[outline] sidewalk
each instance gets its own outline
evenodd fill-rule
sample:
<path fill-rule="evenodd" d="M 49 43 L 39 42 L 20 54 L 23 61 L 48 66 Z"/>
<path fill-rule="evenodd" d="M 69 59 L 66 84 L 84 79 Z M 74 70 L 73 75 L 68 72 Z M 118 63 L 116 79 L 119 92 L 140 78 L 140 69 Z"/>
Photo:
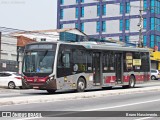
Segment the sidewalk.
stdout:
<path fill-rule="evenodd" d="M 21 90 L 19 89 L 15 88 L 17 89 L 12 89 L 4 88 L 0 87 L 0 93 L 12 92 L 13 93 L 20 92 L 17 90 Z"/>
<path fill-rule="evenodd" d="M 134 92 L 135 93 L 147 92 L 156 91 L 160 91 L 160 86 L 156 86 L 152 87 L 138 88 L 128 89 L 124 89 L 112 90 L 108 90 L 89 92 L 78 93 L 64 94 L 57 94 L 45 95 L 31 96 L 33 97 L 29 96 L 12 97 L 6 98 L 1 98 L 0 101 L 0 106 L 5 105 L 22 104 L 34 103 L 49 102 L 58 101 L 71 100 L 75 99 L 90 98 L 100 97 L 112 95 L 113 95 L 130 94 Z"/>

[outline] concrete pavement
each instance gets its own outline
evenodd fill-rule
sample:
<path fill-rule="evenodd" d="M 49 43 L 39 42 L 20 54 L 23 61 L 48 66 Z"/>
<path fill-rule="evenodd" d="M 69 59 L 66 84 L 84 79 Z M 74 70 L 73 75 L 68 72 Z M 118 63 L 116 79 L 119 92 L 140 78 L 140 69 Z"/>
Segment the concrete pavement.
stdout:
<path fill-rule="evenodd" d="M 46 116 L 47 117 L 51 119 L 56 119 L 69 120 L 74 118 L 75 119 L 79 118 L 83 119 L 87 114 L 87 119 L 92 119 L 94 117 L 99 120 L 108 120 L 110 115 L 116 118 L 116 119 L 113 120 L 141 120 L 146 119 L 147 116 L 137 117 L 126 117 L 126 113 L 130 112 L 131 114 L 136 113 L 134 112 L 139 113 L 143 112 L 153 114 L 158 112 L 158 116 L 160 112 L 160 106 L 159 101 L 160 103 L 160 98 L 159 91 L 153 92 L 155 91 L 151 92 L 147 92 L 127 94 L 115 95 L 93 98 L 81 99 L 62 101 L 47 102 L 43 103 L 39 103 L 33 104 L 35 103 L 28 104 L 14 105 L 0 106 L 1 111 L 16 112 L 14 111 L 21 112 L 38 112 L 42 113 L 43 118 L 32 118 L 34 117 L 26 118 L 18 118 L 14 117 L 13 120 L 36 120 L 46 120 Z M 120 118 L 121 114 L 123 116 L 124 114 L 125 118 Z M 104 115 L 108 117 L 102 117 Z M 101 116 L 100 118 L 97 116 Z M 154 120 L 156 119 L 154 116 Z M 152 119 L 148 119 L 146 120 L 150 120 Z M 12 120 L 12 118 L 9 119 Z M 81 113 L 82 110 L 82 115 Z M 159 119 L 158 117 L 157 120 Z"/>
<path fill-rule="evenodd" d="M 63 101 L 75 99 L 90 98 L 101 97 L 110 95 L 114 95 L 129 94 L 142 92 L 159 91 L 160 91 L 160 86 L 153 86 L 149 87 L 139 88 L 125 89 L 111 90 L 95 91 L 79 93 L 75 93 L 61 94 L 55 94 L 47 95 L 49 94 L 44 95 L 28 96 L 13 97 L 5 98 L 1 98 L 0 101 L 0 106 L 5 105 L 22 104 L 35 103 L 48 102 L 59 101 Z"/>

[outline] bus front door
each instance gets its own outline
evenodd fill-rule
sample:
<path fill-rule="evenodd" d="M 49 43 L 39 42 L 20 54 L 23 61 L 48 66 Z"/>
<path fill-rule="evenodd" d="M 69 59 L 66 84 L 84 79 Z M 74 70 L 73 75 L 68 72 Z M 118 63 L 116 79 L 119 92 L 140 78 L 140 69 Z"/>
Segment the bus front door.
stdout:
<path fill-rule="evenodd" d="M 100 85 L 101 74 L 99 73 L 101 72 L 100 65 L 100 53 L 96 52 L 94 53 L 93 54 L 93 80 L 94 78 L 93 83 L 96 85 Z"/>
<path fill-rule="evenodd" d="M 119 53 L 115 54 L 115 61 L 116 75 L 116 80 L 117 84 L 122 84 L 123 82 L 123 54 Z"/>

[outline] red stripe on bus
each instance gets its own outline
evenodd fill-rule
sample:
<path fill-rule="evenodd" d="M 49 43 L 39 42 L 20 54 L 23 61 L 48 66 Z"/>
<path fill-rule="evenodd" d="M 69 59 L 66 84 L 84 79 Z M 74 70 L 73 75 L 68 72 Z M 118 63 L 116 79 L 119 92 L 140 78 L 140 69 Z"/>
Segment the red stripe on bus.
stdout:
<path fill-rule="evenodd" d="M 136 82 L 137 81 L 149 81 L 150 79 L 150 74 L 146 74 L 148 75 L 135 75 Z M 112 83 L 116 81 L 116 76 L 107 76 L 103 77 L 105 78 L 105 83 Z M 131 75 L 127 76 L 123 76 L 123 82 L 129 82 L 130 76 Z"/>
<path fill-rule="evenodd" d="M 129 82 L 130 76 L 123 76 L 123 82 Z"/>
<path fill-rule="evenodd" d="M 116 76 L 106 76 L 105 79 L 105 83 L 114 83 L 116 80 Z"/>
<path fill-rule="evenodd" d="M 25 77 L 25 78 L 27 82 L 32 82 L 30 83 L 35 82 L 46 82 L 48 79 L 48 77 L 35 77 L 37 78 L 33 77 Z"/>

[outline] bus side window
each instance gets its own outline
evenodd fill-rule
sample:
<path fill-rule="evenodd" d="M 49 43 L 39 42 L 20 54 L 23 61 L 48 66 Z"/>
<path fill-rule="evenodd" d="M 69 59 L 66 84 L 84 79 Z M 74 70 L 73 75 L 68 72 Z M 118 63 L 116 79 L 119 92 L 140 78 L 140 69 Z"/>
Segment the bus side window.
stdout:
<path fill-rule="evenodd" d="M 62 61 L 64 68 L 70 68 L 70 53 L 64 53 L 62 59 Z"/>
<path fill-rule="evenodd" d="M 115 54 L 111 52 L 109 54 L 109 70 L 111 71 L 115 71 Z"/>
<path fill-rule="evenodd" d="M 107 53 L 103 54 L 103 71 L 105 71 L 105 72 L 109 70 L 109 62 L 110 64 L 109 59 L 109 54 L 106 52 Z"/>
<path fill-rule="evenodd" d="M 142 70 L 146 72 L 146 71 L 149 72 L 150 70 L 150 66 L 148 65 L 150 57 L 149 59 L 149 53 L 141 53 L 141 58 L 142 62 L 140 63 L 142 63 L 141 67 L 142 65 Z"/>
<path fill-rule="evenodd" d="M 74 50 L 73 51 L 73 63 L 74 65 L 78 65 L 78 67 L 77 71 L 81 72 L 86 71 L 87 71 L 87 55 L 86 50 L 85 52 L 82 48 L 82 50 L 76 49 Z"/>
<path fill-rule="evenodd" d="M 56 67 L 61 68 L 63 67 L 62 62 L 63 53 L 61 51 L 58 55 L 58 66 Z"/>
<path fill-rule="evenodd" d="M 58 68 L 70 68 L 70 53 L 64 53 L 64 51 L 63 51 L 59 54 L 58 59 Z"/>
<path fill-rule="evenodd" d="M 86 52 L 87 58 L 87 71 L 92 71 L 92 53 L 90 52 Z"/>
<path fill-rule="evenodd" d="M 138 65 L 136 61 L 135 64 L 134 62 L 133 67 L 136 72 L 140 72 L 142 69 L 142 64 L 140 63 L 142 63 L 141 59 L 141 55 L 140 52 L 135 52 L 133 55 L 133 60 L 135 61 L 136 60 L 137 62 L 137 60 L 141 62 L 138 62 Z"/>

